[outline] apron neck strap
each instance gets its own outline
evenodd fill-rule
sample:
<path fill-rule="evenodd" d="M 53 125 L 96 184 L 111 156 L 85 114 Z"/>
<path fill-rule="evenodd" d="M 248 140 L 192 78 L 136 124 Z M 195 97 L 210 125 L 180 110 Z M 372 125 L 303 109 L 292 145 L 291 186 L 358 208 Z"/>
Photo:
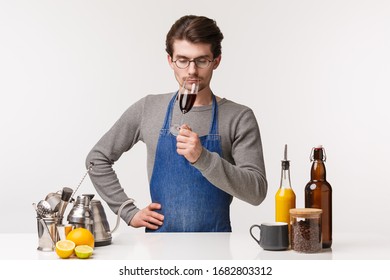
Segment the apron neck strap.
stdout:
<path fill-rule="evenodd" d="M 211 135 L 215 135 L 218 134 L 218 107 L 215 95 L 213 93 L 212 95 L 212 101 L 213 99 L 212 106 L 212 117 L 209 134 Z"/>

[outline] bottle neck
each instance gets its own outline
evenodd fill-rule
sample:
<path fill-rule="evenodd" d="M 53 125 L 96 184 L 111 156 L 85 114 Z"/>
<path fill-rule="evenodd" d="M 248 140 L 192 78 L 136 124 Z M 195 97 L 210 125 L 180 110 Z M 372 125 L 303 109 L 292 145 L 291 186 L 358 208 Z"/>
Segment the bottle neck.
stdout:
<path fill-rule="evenodd" d="M 281 175 L 280 187 L 282 188 L 291 189 L 290 171 L 291 170 L 287 169 L 282 168 Z"/>
<path fill-rule="evenodd" d="M 326 170 L 324 162 L 321 160 L 314 160 L 314 161 L 311 168 L 311 180 L 320 181 L 326 181 Z"/>

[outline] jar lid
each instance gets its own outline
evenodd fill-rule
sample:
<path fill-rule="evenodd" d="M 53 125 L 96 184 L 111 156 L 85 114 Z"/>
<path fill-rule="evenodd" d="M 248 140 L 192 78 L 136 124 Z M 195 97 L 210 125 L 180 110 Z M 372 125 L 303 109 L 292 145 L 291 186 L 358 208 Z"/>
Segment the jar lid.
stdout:
<path fill-rule="evenodd" d="M 291 215 L 296 215 L 304 217 L 315 217 L 319 216 L 322 212 L 322 209 L 314 208 L 293 208 L 295 209 L 290 209 L 289 211 Z"/>

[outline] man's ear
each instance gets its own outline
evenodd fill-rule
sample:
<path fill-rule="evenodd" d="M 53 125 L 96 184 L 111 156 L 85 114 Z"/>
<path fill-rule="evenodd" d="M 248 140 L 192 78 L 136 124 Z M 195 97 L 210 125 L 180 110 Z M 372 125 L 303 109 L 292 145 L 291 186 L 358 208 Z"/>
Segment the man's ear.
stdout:
<path fill-rule="evenodd" d="M 172 69 L 174 69 L 174 65 L 172 64 L 174 64 L 172 60 L 172 58 L 168 53 L 167 55 L 167 59 L 169 64 Z"/>
<path fill-rule="evenodd" d="M 220 54 L 218 57 L 214 59 L 214 64 L 213 69 L 217 69 L 221 61 L 222 57 Z"/>

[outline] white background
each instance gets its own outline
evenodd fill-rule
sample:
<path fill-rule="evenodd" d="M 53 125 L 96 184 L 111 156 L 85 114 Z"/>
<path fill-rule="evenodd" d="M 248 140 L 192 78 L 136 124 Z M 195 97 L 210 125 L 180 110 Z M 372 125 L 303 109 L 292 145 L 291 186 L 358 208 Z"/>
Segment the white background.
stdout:
<path fill-rule="evenodd" d="M 288 143 L 292 185 L 297 197 L 297 207 L 304 207 L 304 187 L 310 176 L 310 150 L 321 143 L 327 151 L 327 177 L 333 188 L 333 216 L 334 234 L 355 231 L 365 232 L 376 231 L 377 224 L 384 233 L 390 233 L 388 220 L 390 191 L 388 169 L 390 154 L 388 95 L 390 88 L 390 2 L 385 0 L 275 1 L 144 0 L 140 1 L 76 0 L 58 1 L 0 0 L 0 148 L 0 213 L 1 217 L 0 232 L 36 232 L 35 214 L 31 204 L 66 186 L 75 189 L 85 172 L 84 160 L 89 150 L 131 104 L 147 94 L 174 91 L 177 86 L 166 60 L 165 36 L 174 21 L 185 14 L 205 15 L 216 20 L 224 35 L 222 64 L 214 73 L 212 88 L 217 95 L 250 106 L 256 114 L 261 130 L 269 189 L 267 199 L 257 208 L 236 199 L 232 205 L 232 230 L 246 232 L 252 224 L 274 220 L 274 196 L 279 185 L 283 146 Z M 115 165 L 122 184 L 128 194 L 142 207 L 149 203 L 145 147 L 141 142 Z M 88 177 L 77 193 L 96 193 Z M 116 218 L 104 203 L 112 228 Z M 144 230 L 128 228 L 123 222 L 120 228 L 132 231 Z"/>

